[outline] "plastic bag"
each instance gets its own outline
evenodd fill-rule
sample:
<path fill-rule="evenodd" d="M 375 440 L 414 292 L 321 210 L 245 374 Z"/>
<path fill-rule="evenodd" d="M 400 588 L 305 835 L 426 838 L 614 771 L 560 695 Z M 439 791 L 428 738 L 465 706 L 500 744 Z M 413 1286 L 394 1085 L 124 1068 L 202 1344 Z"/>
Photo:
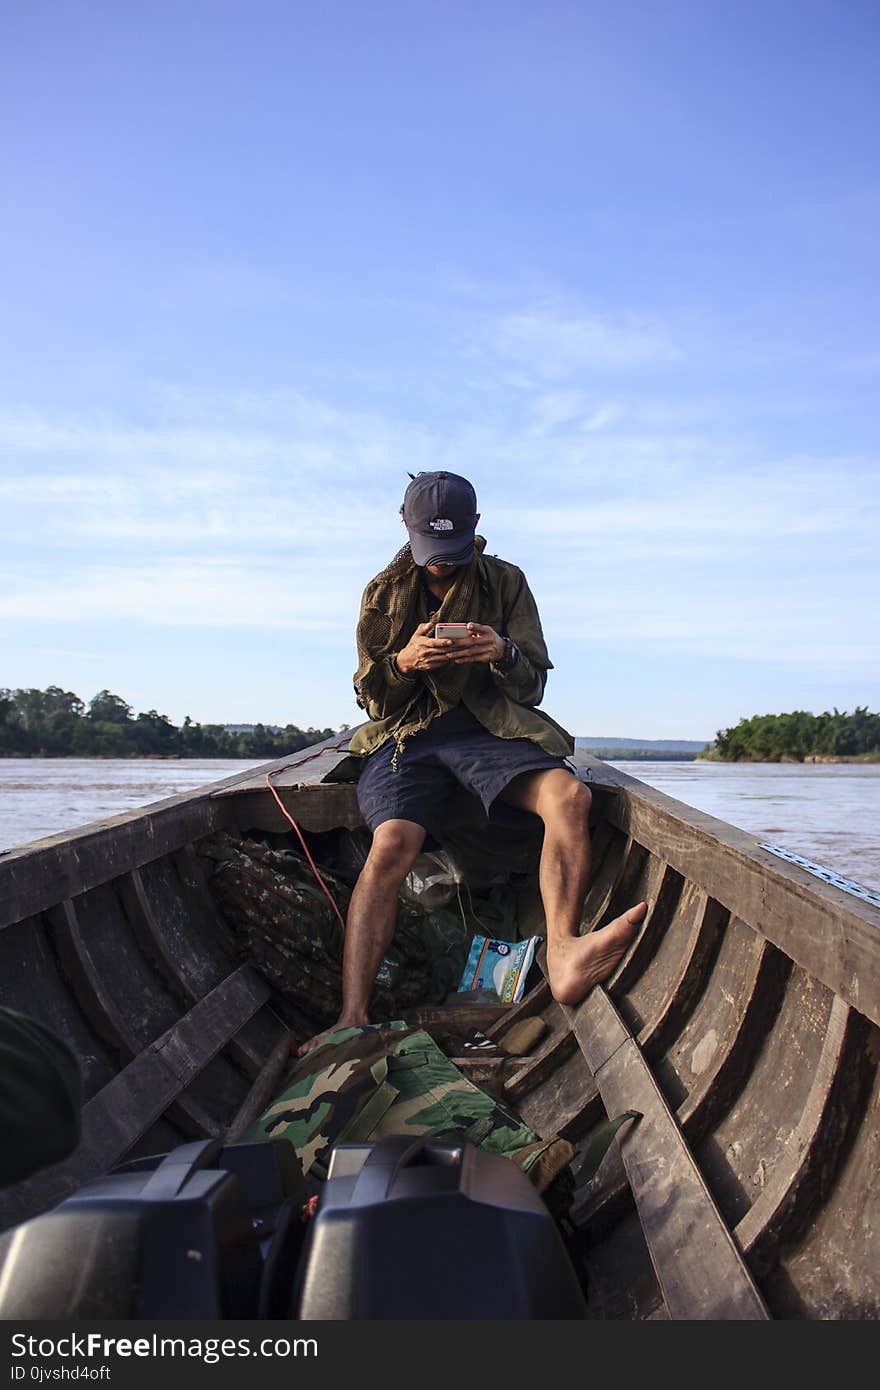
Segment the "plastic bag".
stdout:
<path fill-rule="evenodd" d="M 463 880 L 460 871 L 445 851 L 422 852 L 416 859 L 402 886 L 400 893 L 401 898 L 418 906 L 427 912 L 446 906 L 457 896 L 458 886 Z"/>

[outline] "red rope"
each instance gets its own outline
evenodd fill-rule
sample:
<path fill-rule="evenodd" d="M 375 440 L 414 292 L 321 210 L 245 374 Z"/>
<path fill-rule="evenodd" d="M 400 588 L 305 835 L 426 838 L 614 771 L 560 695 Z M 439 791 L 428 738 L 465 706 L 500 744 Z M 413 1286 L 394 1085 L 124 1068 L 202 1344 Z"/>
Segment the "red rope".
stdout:
<path fill-rule="evenodd" d="M 331 904 L 344 932 L 345 922 L 337 904 L 324 881 L 311 855 L 300 828 L 283 804 L 274 786 L 271 779 L 291 767 L 296 767 L 326 752 L 341 751 L 348 740 L 347 736 L 342 743 L 328 747 L 325 745 L 304 757 L 293 761 L 271 771 L 266 774 L 266 784 L 277 803 L 282 813 L 291 825 L 298 837 L 306 857 L 316 879 Z"/>

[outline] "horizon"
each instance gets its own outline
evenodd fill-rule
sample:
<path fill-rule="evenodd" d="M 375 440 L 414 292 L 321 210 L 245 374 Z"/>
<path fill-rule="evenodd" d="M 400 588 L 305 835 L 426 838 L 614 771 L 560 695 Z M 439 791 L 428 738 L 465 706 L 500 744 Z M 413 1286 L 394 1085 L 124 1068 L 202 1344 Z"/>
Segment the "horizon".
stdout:
<path fill-rule="evenodd" d="M 373 6 L 291 7 L 278 0 L 215 0 L 209 22 L 167 0 L 140 9 L 98 0 L 88 7 L 19 6 L 5 16 L 0 111 L 14 137 L 2 154 L 7 205 L 0 270 L 6 328 L 0 344 L 0 684 L 100 691 L 108 669 L 132 706 L 199 723 L 356 724 L 354 631 L 362 589 L 405 540 L 397 513 L 410 472 L 447 468 L 473 481 L 489 550 L 521 567 L 537 600 L 553 665 L 542 707 L 566 727 L 652 727 L 651 741 L 690 739 L 694 727 L 726 728 L 763 710 L 880 708 L 878 537 L 880 506 L 876 408 L 880 355 L 876 246 L 879 238 L 877 7 L 802 0 L 727 6 L 716 0 L 528 5 Z"/>

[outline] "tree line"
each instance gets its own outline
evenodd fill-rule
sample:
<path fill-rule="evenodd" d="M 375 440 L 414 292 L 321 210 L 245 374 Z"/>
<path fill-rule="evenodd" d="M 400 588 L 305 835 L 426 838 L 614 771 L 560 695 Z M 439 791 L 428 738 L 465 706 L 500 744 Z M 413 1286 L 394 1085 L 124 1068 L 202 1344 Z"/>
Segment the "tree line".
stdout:
<path fill-rule="evenodd" d="M 187 715 L 182 726 L 176 727 L 167 716 L 152 710 L 138 714 L 119 696 L 107 690 L 102 690 L 87 704 L 74 693 L 53 685 L 45 689 L 0 689 L 0 756 L 152 757 L 272 759 L 331 737 L 335 729 L 299 728 L 291 723 L 278 732 L 258 723 L 252 732 L 232 733 L 221 725 L 195 723 Z"/>
<path fill-rule="evenodd" d="M 856 707 L 852 714 L 835 710 L 817 715 L 804 711 L 756 716 L 740 720 L 736 726 L 718 732 L 709 756 L 726 761 L 779 761 L 783 759 L 801 761 L 810 758 L 863 758 L 867 760 L 880 760 L 880 713 L 872 713 L 865 707 Z"/>

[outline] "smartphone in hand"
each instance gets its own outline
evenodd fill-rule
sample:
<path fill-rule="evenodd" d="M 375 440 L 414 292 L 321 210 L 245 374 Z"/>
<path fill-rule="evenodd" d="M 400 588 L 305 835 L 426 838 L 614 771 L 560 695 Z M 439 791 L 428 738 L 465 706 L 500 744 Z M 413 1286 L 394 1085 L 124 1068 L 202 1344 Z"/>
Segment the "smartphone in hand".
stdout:
<path fill-rule="evenodd" d="M 445 639 L 455 641 L 467 641 L 471 636 L 466 623 L 441 623 L 436 624 L 434 636 L 438 639 Z"/>

